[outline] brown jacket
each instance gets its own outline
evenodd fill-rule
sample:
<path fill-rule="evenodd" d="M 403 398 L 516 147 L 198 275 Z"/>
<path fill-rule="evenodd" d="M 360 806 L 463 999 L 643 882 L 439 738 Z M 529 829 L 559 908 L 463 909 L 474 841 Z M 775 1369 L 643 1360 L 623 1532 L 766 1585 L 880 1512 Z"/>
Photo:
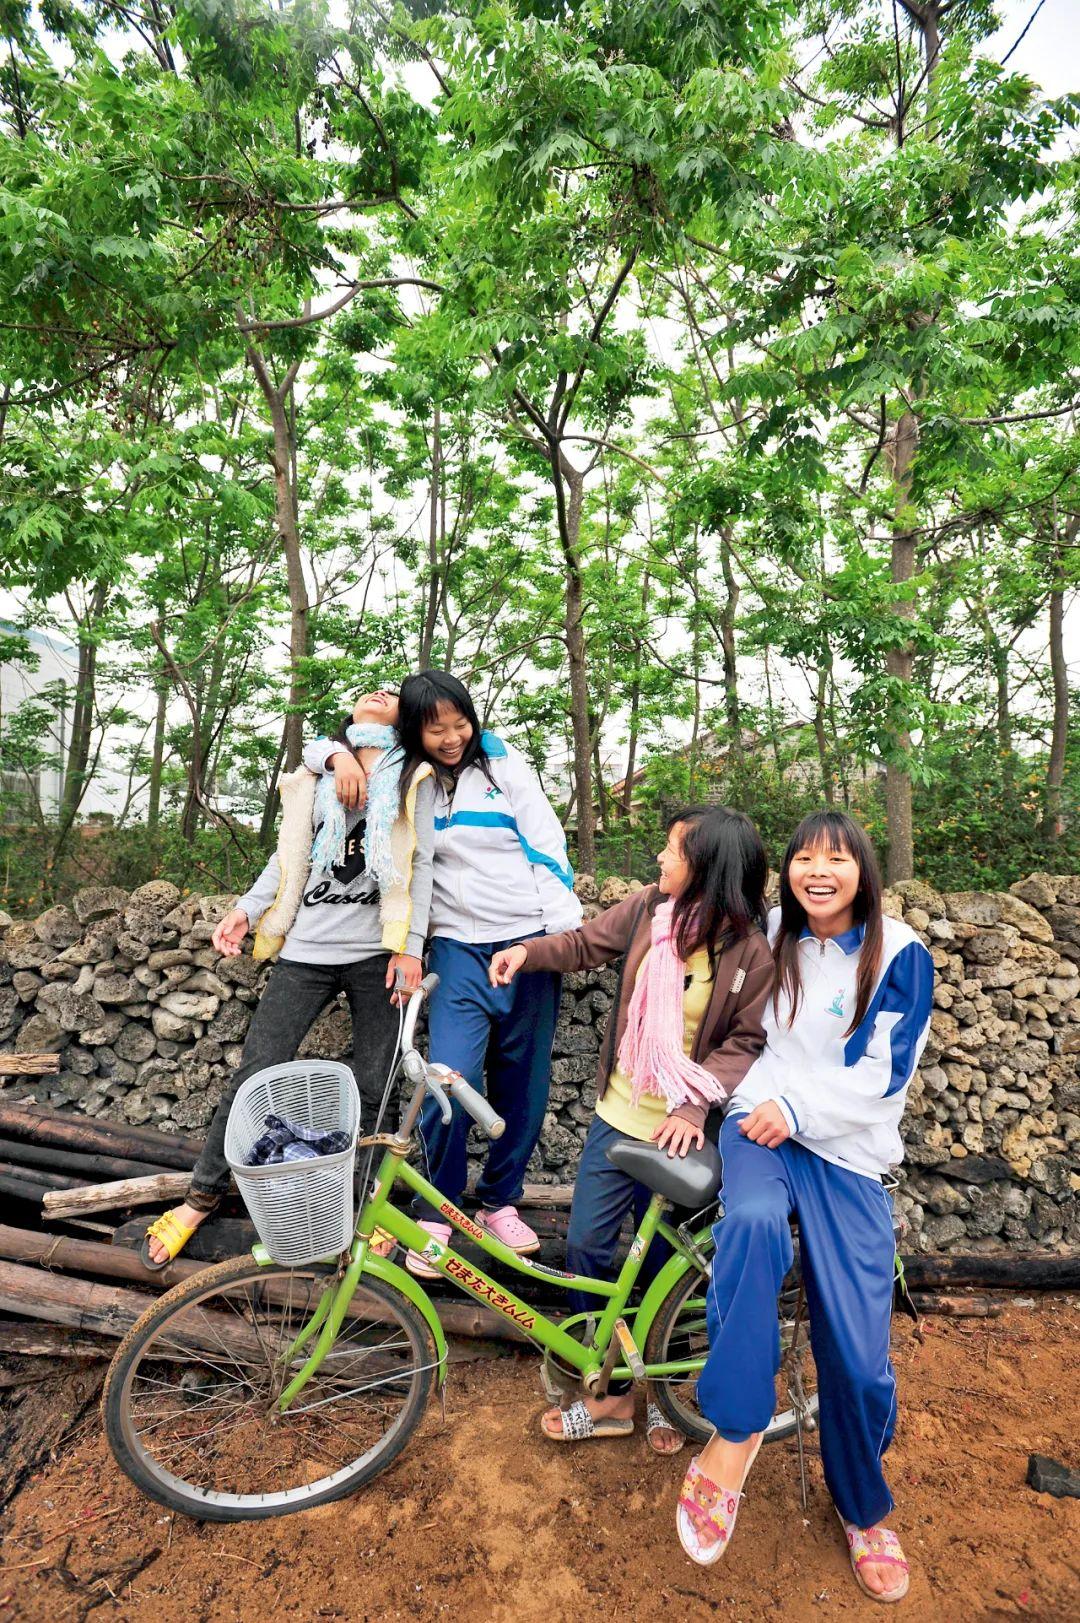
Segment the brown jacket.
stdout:
<path fill-rule="evenodd" d="M 626 954 L 619 997 L 605 1030 L 597 1076 L 598 1098 L 605 1092 L 626 1025 L 637 972 L 651 944 L 651 921 L 663 898 L 655 883 L 574 930 L 528 939 L 525 971 L 578 971 L 599 967 Z M 773 959 L 764 935 L 756 930 L 720 954 L 711 998 L 694 1040 L 691 1057 L 716 1078 L 729 1097 L 766 1044 L 761 1018 L 773 984 Z M 703 1125 L 709 1106 L 686 1102 L 671 1112 L 696 1125 Z M 736 992 L 731 987 L 741 969 L 745 975 Z"/>

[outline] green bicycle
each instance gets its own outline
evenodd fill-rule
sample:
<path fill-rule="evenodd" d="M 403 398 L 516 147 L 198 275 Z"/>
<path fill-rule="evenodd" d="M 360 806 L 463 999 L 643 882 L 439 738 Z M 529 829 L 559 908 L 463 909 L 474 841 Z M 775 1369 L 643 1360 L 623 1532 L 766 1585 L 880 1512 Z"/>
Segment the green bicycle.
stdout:
<path fill-rule="evenodd" d="M 700 1442 L 712 1433 L 693 1401 L 696 1379 L 706 1356 L 705 1300 L 721 1165 L 714 1145 L 677 1160 L 647 1144 L 618 1144 L 611 1159 L 655 1191 L 615 1282 L 567 1274 L 513 1253 L 445 1198 L 407 1160 L 425 1093 L 433 1095 L 447 1114 L 451 1095 L 492 1138 L 504 1127 L 484 1098 L 461 1078 L 425 1061 L 413 1045 L 416 1021 L 430 975 L 404 1017 L 401 1066 L 415 1088 L 398 1132 L 361 1142 L 385 1150 L 359 1214 L 351 1247 L 339 1257 L 295 1269 L 277 1265 L 258 1244 L 249 1255 L 211 1266 L 163 1295 L 132 1327 L 110 1366 L 102 1400 L 106 1436 L 117 1463 L 147 1495 L 170 1509 L 206 1521 L 257 1520 L 316 1507 L 352 1493 L 388 1467 L 401 1453 L 423 1416 L 434 1382 L 441 1387 L 447 1375 L 447 1342 L 435 1306 L 413 1275 L 370 1249 L 376 1228 L 416 1251 L 451 1285 L 510 1321 L 543 1351 L 548 1395 L 575 1389 L 602 1396 L 612 1378 L 653 1383 L 656 1400 L 672 1425 Z M 598 1313 L 554 1320 L 515 1295 L 450 1246 L 437 1242 L 391 1199 L 399 1186 L 431 1203 L 446 1221 L 499 1264 L 549 1286 L 596 1296 Z M 777 1409 L 766 1436 L 775 1441 L 813 1427 L 816 1403 L 800 1285 L 796 1279 L 780 1298 L 779 1331 L 783 1351 Z M 645 1256 L 659 1233 L 674 1252 L 634 1309 L 628 1305 Z M 694 1232 L 664 1218 L 669 1202 L 699 1213 Z"/>

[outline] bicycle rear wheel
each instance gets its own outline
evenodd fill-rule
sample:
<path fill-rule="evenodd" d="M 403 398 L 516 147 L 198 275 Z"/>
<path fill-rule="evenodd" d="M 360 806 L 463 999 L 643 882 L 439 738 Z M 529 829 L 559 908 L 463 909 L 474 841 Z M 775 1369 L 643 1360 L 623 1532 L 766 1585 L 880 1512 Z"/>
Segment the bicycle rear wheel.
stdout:
<path fill-rule="evenodd" d="M 378 1280 L 361 1278 L 334 1347 L 289 1410 L 278 1412 L 275 1401 L 311 1351 L 290 1349 L 336 1277 L 332 1267 L 261 1267 L 248 1257 L 210 1267 L 166 1294 L 134 1324 L 111 1364 L 101 1401 L 107 1438 L 116 1461 L 145 1493 L 167 1507 L 198 1519 L 221 1521 L 263 1519 L 326 1504 L 354 1491 L 388 1466 L 403 1449 L 424 1412 L 437 1358 L 425 1320 L 405 1296 Z"/>
<path fill-rule="evenodd" d="M 708 1280 L 692 1270 L 678 1280 L 659 1308 L 647 1338 L 644 1357 L 646 1365 L 691 1361 L 695 1367 L 687 1373 L 653 1379 L 655 1399 L 668 1420 L 694 1442 L 707 1442 L 714 1427 L 703 1417 L 696 1403 L 697 1377 L 708 1353 L 705 1296 Z M 799 1285 L 796 1269 L 787 1278 L 779 1302 L 779 1328 L 782 1354 L 781 1367 L 777 1379 L 776 1409 L 763 1437 L 765 1442 L 779 1441 L 796 1434 L 798 1404 L 802 1403 L 804 1423 L 816 1424 L 818 1405 L 816 1381 L 804 1310 L 798 1313 Z"/>

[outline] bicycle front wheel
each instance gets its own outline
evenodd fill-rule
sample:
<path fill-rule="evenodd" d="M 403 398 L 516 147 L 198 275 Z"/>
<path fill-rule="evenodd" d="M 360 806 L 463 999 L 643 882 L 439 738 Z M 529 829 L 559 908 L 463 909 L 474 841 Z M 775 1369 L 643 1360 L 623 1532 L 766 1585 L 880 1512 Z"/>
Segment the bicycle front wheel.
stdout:
<path fill-rule="evenodd" d="M 336 1277 L 333 1267 L 261 1267 L 248 1257 L 210 1267 L 167 1293 L 134 1324 L 111 1364 L 101 1401 L 107 1439 L 118 1464 L 146 1494 L 172 1510 L 207 1521 L 251 1520 L 283 1515 L 330 1502 L 353 1492 L 389 1465 L 403 1449 L 424 1413 L 437 1357 L 426 1322 L 404 1295 L 378 1280 L 361 1278 L 337 1339 L 316 1373 L 285 1412 L 277 1409 L 277 1398 L 309 1356 L 314 1339 L 298 1352 L 293 1345 Z"/>

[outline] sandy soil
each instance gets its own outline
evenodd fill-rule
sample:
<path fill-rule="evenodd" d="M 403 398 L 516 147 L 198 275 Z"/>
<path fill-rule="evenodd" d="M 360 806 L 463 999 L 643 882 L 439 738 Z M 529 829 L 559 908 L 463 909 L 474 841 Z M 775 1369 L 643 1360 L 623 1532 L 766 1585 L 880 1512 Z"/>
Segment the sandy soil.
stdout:
<path fill-rule="evenodd" d="M 499 1623 L 555 1623 L 626 1616 L 636 1619 L 816 1620 L 880 1614 L 856 1590 L 814 1451 L 809 1510 L 801 1513 L 795 1445 L 775 1445 L 760 1457 L 729 1556 L 710 1572 L 692 1566 L 674 1541 L 673 1505 L 688 1453 L 666 1462 L 651 1455 L 642 1436 L 569 1448 L 546 1444 L 536 1433 L 541 1401 L 535 1363 L 519 1354 L 455 1365 L 450 1377 L 445 1418 L 436 1399 L 403 1459 L 363 1493 L 337 1505 L 277 1521 L 223 1526 L 193 1524 L 143 1500 L 110 1460 L 92 1408 L 53 1461 L 22 1486 L 3 1519 L 0 1622 L 120 1619 L 269 1622 L 287 1619 L 484 1619 Z M 1024 1483 L 1028 1453 L 1035 1450 L 1080 1466 L 1080 1302 L 1046 1298 L 993 1320 L 930 1320 L 921 1346 L 899 1318 L 893 1336 L 902 1407 L 889 1469 L 898 1507 L 893 1520 L 913 1565 L 911 1592 L 899 1616 L 942 1623 L 978 1618 L 1080 1619 L 1080 1502 L 1035 1494 Z"/>

